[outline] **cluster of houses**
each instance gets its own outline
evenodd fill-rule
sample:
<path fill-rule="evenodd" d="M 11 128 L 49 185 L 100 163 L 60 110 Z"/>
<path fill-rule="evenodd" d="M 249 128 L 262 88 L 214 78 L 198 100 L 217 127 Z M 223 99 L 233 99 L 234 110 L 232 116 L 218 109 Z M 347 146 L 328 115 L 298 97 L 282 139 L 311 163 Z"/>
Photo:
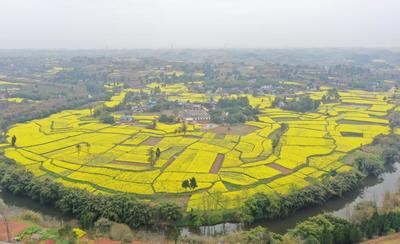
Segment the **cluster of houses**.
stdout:
<path fill-rule="evenodd" d="M 196 123 L 206 123 L 210 121 L 211 119 L 210 115 L 207 109 L 205 108 L 201 108 L 197 109 L 186 109 L 182 110 L 179 114 L 179 118 L 187 123 L 191 124 Z"/>
<path fill-rule="evenodd" d="M 195 104 L 188 105 L 186 104 L 181 110 L 178 114 L 178 118 L 182 121 L 184 121 L 188 124 L 208 123 L 211 119 L 208 109 L 201 105 Z M 119 123 L 133 123 L 134 121 L 133 116 L 131 115 L 122 115 L 119 120 Z M 132 112 L 139 112 L 141 111 L 134 110 L 133 108 Z"/>

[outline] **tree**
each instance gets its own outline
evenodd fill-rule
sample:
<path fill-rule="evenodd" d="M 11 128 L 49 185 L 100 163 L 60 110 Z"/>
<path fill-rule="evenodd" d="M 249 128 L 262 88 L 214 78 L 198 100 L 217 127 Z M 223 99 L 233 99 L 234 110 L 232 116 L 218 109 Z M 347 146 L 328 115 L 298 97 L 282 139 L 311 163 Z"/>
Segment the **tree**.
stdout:
<path fill-rule="evenodd" d="M 190 188 L 194 189 L 198 187 L 197 182 L 195 177 L 192 177 L 190 180 Z"/>
<path fill-rule="evenodd" d="M 280 208 L 280 204 L 279 199 L 276 195 L 272 194 L 258 193 L 252 197 L 248 199 L 245 203 L 244 208 L 247 213 L 252 216 L 256 219 L 267 218 L 271 218 L 275 217 L 279 214 Z"/>
<path fill-rule="evenodd" d="M 149 148 L 148 152 L 149 160 L 150 164 L 153 165 L 154 165 L 155 161 L 156 161 L 155 152 L 153 148 Z"/>
<path fill-rule="evenodd" d="M 161 155 L 161 151 L 158 147 L 156 150 L 156 159 L 158 159 Z"/>
<path fill-rule="evenodd" d="M 81 150 L 81 146 L 82 145 L 78 144 L 76 146 L 78 157 L 80 154 Z"/>
<path fill-rule="evenodd" d="M 159 207 L 158 208 L 158 216 L 160 220 L 169 222 L 173 223 L 178 221 L 182 219 L 183 216 L 181 208 L 174 203 L 161 203 Z"/>
<path fill-rule="evenodd" d="M 73 227 L 69 224 L 67 224 L 58 230 L 58 234 L 62 240 L 66 240 L 70 241 L 65 243 L 75 243 L 77 238 L 73 230 Z"/>
<path fill-rule="evenodd" d="M 150 129 L 156 129 L 157 125 L 157 121 L 155 120 L 153 120 L 151 126 L 150 124 Z"/>
<path fill-rule="evenodd" d="M 186 189 L 185 190 L 190 187 L 190 184 L 188 180 L 184 180 L 183 182 L 182 180 L 182 188 Z"/>
<path fill-rule="evenodd" d="M 244 232 L 245 238 L 245 243 L 250 243 L 248 244 L 255 243 L 253 244 L 264 243 L 271 243 L 272 241 L 270 234 L 267 230 L 260 226 L 259 226 Z"/>
<path fill-rule="evenodd" d="M 400 127 L 400 113 L 398 112 L 392 112 L 389 116 L 390 126 L 392 129 L 398 127 Z"/>
<path fill-rule="evenodd" d="M 112 224 L 113 223 L 109 220 L 105 218 L 102 217 L 96 221 L 94 225 L 96 229 L 97 230 L 101 233 L 107 233 L 109 231 Z"/>
<path fill-rule="evenodd" d="M 92 103 L 91 102 L 88 106 L 89 112 L 90 112 L 90 116 L 92 117 L 94 113 L 94 107 Z"/>
<path fill-rule="evenodd" d="M 182 132 L 186 133 L 187 129 L 187 125 L 185 121 L 183 119 L 182 124 Z"/>
<path fill-rule="evenodd" d="M 173 123 L 175 121 L 175 117 L 174 116 L 170 116 L 163 114 L 161 114 L 159 120 L 160 122 L 165 123 Z"/>
<path fill-rule="evenodd" d="M 87 154 L 89 155 L 90 153 L 90 147 L 91 147 L 90 143 L 86 143 Z"/>
<path fill-rule="evenodd" d="M 110 114 L 106 113 L 101 115 L 100 116 L 100 121 L 103 123 L 110 124 L 114 124 L 115 122 L 114 117 Z"/>
<path fill-rule="evenodd" d="M 16 145 L 16 143 L 17 139 L 15 135 L 14 134 L 11 140 L 11 143 L 14 148 Z"/>
<path fill-rule="evenodd" d="M 392 164 L 400 160 L 400 156 L 399 151 L 393 148 L 386 148 L 388 149 L 384 149 L 384 151 L 382 153 L 382 158 L 386 164 Z"/>
<path fill-rule="evenodd" d="M 11 242 L 10 236 L 9 223 L 8 225 L 7 215 L 8 207 L 1 198 L 0 200 L 0 213 L 2 216 L 3 217 L 6 228 L 7 239 L 9 243 L 10 242 Z"/>
<path fill-rule="evenodd" d="M 353 213 L 351 217 L 353 222 L 356 223 L 360 223 L 367 222 L 377 211 L 377 207 L 375 202 L 369 201 L 365 201 L 358 203 L 354 208 Z"/>
<path fill-rule="evenodd" d="M 92 227 L 96 220 L 96 214 L 92 212 L 88 211 L 88 212 L 83 213 L 79 219 L 79 222 L 82 227 L 86 229 L 90 229 L 88 228 Z"/>
<path fill-rule="evenodd" d="M 51 121 L 50 129 L 53 131 L 54 130 L 54 126 L 55 122 L 53 121 Z"/>
<path fill-rule="evenodd" d="M 274 107 L 282 107 L 285 109 L 300 112 L 304 112 L 311 111 L 317 109 L 320 104 L 320 101 L 315 101 L 310 98 L 311 97 L 305 96 L 299 96 L 301 97 L 296 97 L 289 101 L 286 101 L 286 97 L 282 98 L 276 98 L 273 104 Z"/>
<path fill-rule="evenodd" d="M 161 88 L 158 86 L 154 88 L 153 91 L 154 94 L 160 94 L 161 92 Z"/>
<path fill-rule="evenodd" d="M 377 176 L 384 172 L 383 162 L 379 162 L 382 161 L 380 158 L 375 158 L 369 157 L 361 156 L 357 158 L 356 158 L 354 162 L 360 171 L 366 174 L 374 176 Z"/>
<path fill-rule="evenodd" d="M 2 164 L 0 167 L 0 184 L 3 189 L 15 195 L 21 195 L 30 197 L 33 200 L 39 201 L 44 204 L 52 205 L 63 212 L 70 214 L 79 219 L 81 224 L 87 226 L 91 226 L 96 219 L 101 216 L 115 222 L 125 223 L 134 228 L 151 224 L 151 218 L 156 208 L 146 203 L 137 201 L 134 197 L 126 194 L 117 194 L 110 196 L 93 195 L 84 190 L 73 188 L 67 188 L 50 180 L 36 179 L 32 173 L 23 168 L 18 165 L 10 164 Z M 67 227 L 65 232 L 69 232 Z"/>
<path fill-rule="evenodd" d="M 360 231 L 356 226 L 352 225 L 351 226 L 349 232 L 349 242 L 352 243 L 359 243 L 362 238 L 362 235 Z"/>

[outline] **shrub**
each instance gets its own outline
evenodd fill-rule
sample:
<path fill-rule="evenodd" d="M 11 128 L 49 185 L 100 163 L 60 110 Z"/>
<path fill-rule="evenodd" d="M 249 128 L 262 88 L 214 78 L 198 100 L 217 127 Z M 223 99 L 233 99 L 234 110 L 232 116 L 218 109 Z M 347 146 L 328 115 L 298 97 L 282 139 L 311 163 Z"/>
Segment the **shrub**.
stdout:
<path fill-rule="evenodd" d="M 133 237 L 132 233 L 125 233 L 122 238 L 121 241 L 124 243 L 131 243 L 133 241 Z"/>
<path fill-rule="evenodd" d="M 163 114 L 161 114 L 159 120 L 159 122 L 166 123 L 172 123 L 176 120 L 174 116 L 170 116 Z"/>
<path fill-rule="evenodd" d="M 259 226 L 245 232 L 245 242 L 248 243 L 270 243 L 271 241 L 270 235 L 268 231 L 264 228 L 260 226 Z"/>
<path fill-rule="evenodd" d="M 112 240 L 116 240 L 121 241 L 128 237 L 126 236 L 132 235 L 131 230 L 128 225 L 124 224 L 114 223 L 111 225 L 110 232 L 110 237 Z"/>
<path fill-rule="evenodd" d="M 179 206 L 178 206 L 174 203 L 161 203 L 159 207 L 158 208 L 158 212 L 159 218 L 160 220 L 173 223 L 182 219 L 182 212 Z"/>
<path fill-rule="evenodd" d="M 21 219 L 26 221 L 30 221 L 37 224 L 43 224 L 44 222 L 43 216 L 40 213 L 29 210 L 28 210 L 24 212 L 20 215 Z"/>
<path fill-rule="evenodd" d="M 101 233 L 106 233 L 110 231 L 110 226 L 111 228 L 112 223 L 109 219 L 105 218 L 101 218 L 96 221 L 94 227 L 95 225 L 96 230 L 97 230 Z"/>
<path fill-rule="evenodd" d="M 355 159 L 355 163 L 360 171 L 368 175 L 373 176 L 377 176 L 384 172 L 383 162 L 382 164 L 378 159 L 362 157 L 359 157 Z"/>
<path fill-rule="evenodd" d="M 110 124 L 114 124 L 115 122 L 115 121 L 112 115 L 111 115 L 107 113 L 106 114 L 102 114 L 100 117 L 100 121 L 103 123 Z"/>
<path fill-rule="evenodd" d="M 392 164 L 399 161 L 400 160 L 400 156 L 399 151 L 393 148 L 386 148 L 382 153 L 382 158 L 386 164 Z"/>

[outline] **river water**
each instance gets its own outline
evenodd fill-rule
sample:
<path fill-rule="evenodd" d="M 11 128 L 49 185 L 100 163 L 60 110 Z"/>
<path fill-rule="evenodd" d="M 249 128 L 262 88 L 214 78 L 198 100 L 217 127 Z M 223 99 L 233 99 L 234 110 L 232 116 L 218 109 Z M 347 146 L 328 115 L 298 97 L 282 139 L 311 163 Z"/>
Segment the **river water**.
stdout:
<path fill-rule="evenodd" d="M 382 203 L 383 199 L 386 192 L 394 192 L 400 190 L 400 163 L 397 163 L 392 166 L 387 168 L 387 171 L 378 178 L 374 177 L 369 177 L 365 179 L 363 186 L 359 189 L 345 194 L 340 198 L 332 199 L 322 205 L 304 209 L 290 216 L 275 220 L 268 220 L 258 221 L 249 227 L 262 226 L 276 233 L 282 234 L 295 227 L 296 224 L 305 220 L 310 217 L 323 213 L 330 213 L 337 216 L 347 218 L 349 217 L 355 205 L 362 201 L 375 201 L 379 207 Z M 197 229 L 182 228 L 182 235 L 189 235 L 192 233 L 207 235 L 214 235 L 221 234 L 243 229 L 242 225 L 235 223 L 225 223 L 211 226 L 204 226 Z"/>
<path fill-rule="evenodd" d="M 275 220 L 265 220 L 256 222 L 250 227 L 259 226 L 259 225 L 267 228 L 271 231 L 282 234 L 286 232 L 300 222 L 312 216 L 323 213 L 331 213 L 337 216 L 346 218 L 350 216 L 351 212 L 355 205 L 361 201 L 375 201 L 379 207 L 382 202 L 386 192 L 394 192 L 400 190 L 400 163 L 396 163 L 378 178 L 373 177 L 369 177 L 364 181 L 363 186 L 359 189 L 348 193 L 339 198 L 332 199 L 321 206 L 317 206 L 301 210 L 298 212 L 287 217 Z M 61 221 L 67 221 L 73 218 L 64 215 L 54 208 L 42 205 L 25 197 L 15 196 L 6 192 L 0 192 L 0 198 L 11 208 L 29 209 L 57 219 Z M 205 226 L 195 229 L 186 227 L 181 229 L 181 235 L 189 235 L 192 233 L 207 235 L 214 235 L 227 233 L 243 229 L 242 225 L 235 223 L 225 223 L 211 226 Z"/>

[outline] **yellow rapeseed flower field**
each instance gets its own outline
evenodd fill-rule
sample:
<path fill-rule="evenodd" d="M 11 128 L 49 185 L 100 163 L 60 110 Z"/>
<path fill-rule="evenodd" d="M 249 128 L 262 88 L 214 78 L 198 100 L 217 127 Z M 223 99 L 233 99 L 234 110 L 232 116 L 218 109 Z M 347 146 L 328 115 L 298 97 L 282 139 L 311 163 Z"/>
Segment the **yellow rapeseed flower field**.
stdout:
<path fill-rule="evenodd" d="M 152 199 L 167 194 L 188 199 L 187 210 L 210 210 L 226 208 L 230 209 L 240 207 L 247 198 L 259 192 L 284 194 L 309 185 L 311 180 L 317 180 L 334 169 L 339 172 L 352 170 L 351 166 L 342 164 L 341 160 L 350 152 L 372 142 L 377 136 L 392 133 L 386 116 L 393 107 L 386 92 L 368 92 L 360 90 L 339 91 L 340 102 L 323 104 L 315 111 L 308 113 L 299 113 L 271 107 L 274 96 L 256 96 L 249 94 L 231 95 L 231 97 L 246 96 L 251 106 L 259 109 L 258 121 L 248 121 L 245 126 L 252 129 L 246 133 L 235 134 L 235 132 L 217 133 L 202 129 L 200 125 L 187 125 L 187 132 L 177 132 L 183 126 L 180 122 L 169 124 L 157 122 L 155 128 L 148 126 L 158 119 L 159 114 L 132 114 L 135 123 L 110 125 L 102 123 L 92 117 L 89 109 L 67 110 L 57 113 L 45 118 L 14 125 L 7 132 L 7 143 L 1 145 L 6 157 L 13 159 L 39 177 L 49 177 L 66 186 L 84 189 L 97 194 L 111 194 L 122 192 L 139 195 L 144 199 Z M 149 92 L 157 87 L 172 101 L 185 101 L 202 102 L 216 100 L 219 96 L 208 94 L 192 93 L 184 83 L 172 84 L 153 83 L 142 89 L 132 88 L 125 89 L 118 83 L 105 85 L 108 90 L 112 91 L 116 87 L 121 91 L 104 103 L 104 107 L 113 108 L 118 106 L 129 92 Z M 326 94 L 327 88 L 320 91 L 302 93 L 316 100 Z M 197 188 L 182 187 L 183 181 L 196 178 Z M 11 147 L 11 139 L 14 135 L 17 139 L 15 147 Z M 392 131 L 400 134 L 399 128 Z M 116 119 L 122 116 L 114 113 Z M 160 155 L 155 155 L 158 148 Z"/>

